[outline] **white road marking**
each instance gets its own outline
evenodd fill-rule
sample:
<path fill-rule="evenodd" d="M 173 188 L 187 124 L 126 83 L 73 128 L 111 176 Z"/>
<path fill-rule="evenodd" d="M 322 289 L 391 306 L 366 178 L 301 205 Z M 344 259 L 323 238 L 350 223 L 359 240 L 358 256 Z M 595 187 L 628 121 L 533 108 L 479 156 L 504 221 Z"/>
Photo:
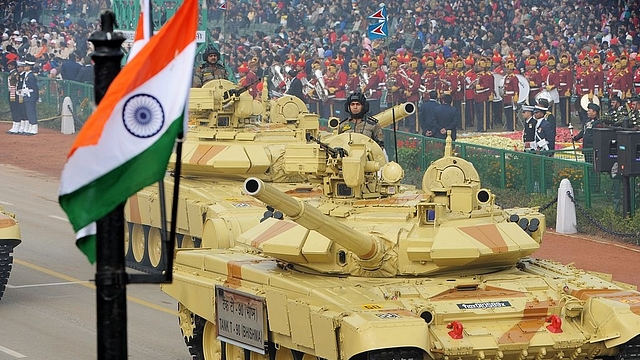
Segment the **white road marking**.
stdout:
<path fill-rule="evenodd" d="M 8 202 L 7 202 L 0 200 L 0 204 L 3 205 L 7 205 L 12 206 L 16 204 Z"/>
<path fill-rule="evenodd" d="M 68 218 L 54 215 L 49 215 L 49 217 L 55 219 L 63 221 L 68 222 Z"/>
<path fill-rule="evenodd" d="M 7 288 L 11 288 L 15 289 L 20 288 L 41 287 L 48 286 L 71 285 L 79 284 L 92 283 L 89 281 L 79 281 L 77 282 L 69 282 L 49 283 L 38 284 L 22 285 L 14 285 L 6 284 Z"/>
<path fill-rule="evenodd" d="M 2 346 L 0 346 L 0 352 L 2 352 L 9 355 L 14 357 L 15 358 L 26 358 L 27 356 L 20 353 L 7 348 Z"/>

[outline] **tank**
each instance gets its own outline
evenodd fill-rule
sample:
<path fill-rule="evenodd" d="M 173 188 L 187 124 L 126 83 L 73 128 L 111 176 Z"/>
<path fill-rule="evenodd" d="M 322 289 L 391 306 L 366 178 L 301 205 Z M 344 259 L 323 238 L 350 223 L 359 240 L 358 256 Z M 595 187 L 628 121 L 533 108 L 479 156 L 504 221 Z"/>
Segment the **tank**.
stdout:
<path fill-rule="evenodd" d="M 5 211 L 1 205 L 0 207 L 0 301 L 2 298 L 12 269 L 13 261 L 13 249 L 21 243 L 21 238 L 19 225 L 14 214 Z"/>
<path fill-rule="evenodd" d="M 192 88 L 189 101 L 190 128 L 183 146 L 177 224 L 177 246 L 185 248 L 205 247 L 214 248 L 226 248 L 232 246 L 236 236 L 258 224 L 263 216 L 264 208 L 260 202 L 242 193 L 242 181 L 249 176 L 257 177 L 284 191 L 294 190 L 305 196 L 313 196 L 321 191 L 319 183 L 311 183 L 306 173 L 297 170 L 296 155 L 284 156 L 285 149 L 317 149 L 313 140 L 330 138 L 335 134 L 340 119 L 330 118 L 328 131 L 320 131 L 319 115 L 308 112 L 306 105 L 296 97 L 286 95 L 270 101 L 264 85 L 262 101 L 254 100 L 247 91 L 248 87 L 240 88 L 226 80 L 212 80 L 200 88 Z M 130 198 L 125 207 L 126 266 L 149 273 L 159 273 L 165 266 L 162 254 L 160 188 L 156 185 L 145 188 Z M 374 115 L 382 127 L 415 113 L 413 103 L 405 103 Z M 168 176 L 164 180 L 165 198 L 171 200 L 175 181 L 172 174 L 176 160 L 175 155 L 170 160 Z M 314 164 L 303 164 L 310 168 Z M 166 219 L 170 218 L 169 208 Z"/>
<path fill-rule="evenodd" d="M 381 165 L 375 159 L 381 149 L 358 134 L 340 134 L 313 150 L 301 151 L 298 144 L 284 150 L 298 155 L 297 164 L 316 164 L 316 168 L 301 166 L 300 171 L 322 186 L 322 194 L 305 198 L 293 191 L 285 192 L 257 177 L 250 177 L 243 182 L 243 192 L 264 204 L 265 210 L 261 223 L 240 234 L 228 249 L 177 249 L 171 284 L 162 284 L 162 290 L 178 301 L 179 325 L 193 359 L 252 360 L 313 360 L 461 360 L 626 359 L 640 356 L 640 294 L 633 286 L 611 281 L 610 277 L 530 256 L 541 244 L 545 229 L 545 217 L 535 208 L 504 209 L 495 204 L 495 194 L 483 187 L 473 164 L 452 154 L 451 138 L 446 139 L 443 157 L 433 162 L 423 175 L 422 190 L 402 186 L 402 167 L 392 162 Z"/>

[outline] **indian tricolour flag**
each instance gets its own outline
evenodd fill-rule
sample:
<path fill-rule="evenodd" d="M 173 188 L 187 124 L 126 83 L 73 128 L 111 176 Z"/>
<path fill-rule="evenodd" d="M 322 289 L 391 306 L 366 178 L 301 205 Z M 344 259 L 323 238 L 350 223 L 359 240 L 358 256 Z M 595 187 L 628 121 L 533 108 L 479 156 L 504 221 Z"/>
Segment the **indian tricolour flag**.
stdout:
<path fill-rule="evenodd" d="M 188 118 L 186 113 L 196 47 L 195 40 L 198 21 L 197 0 L 186 0 L 175 14 L 126 65 L 112 82 L 96 110 L 82 127 L 69 153 L 61 177 L 59 202 L 69 219 L 77 236 L 77 245 L 87 256 L 91 262 L 95 262 L 95 221 L 105 216 L 139 190 L 163 178 L 178 134 L 185 131 Z"/>

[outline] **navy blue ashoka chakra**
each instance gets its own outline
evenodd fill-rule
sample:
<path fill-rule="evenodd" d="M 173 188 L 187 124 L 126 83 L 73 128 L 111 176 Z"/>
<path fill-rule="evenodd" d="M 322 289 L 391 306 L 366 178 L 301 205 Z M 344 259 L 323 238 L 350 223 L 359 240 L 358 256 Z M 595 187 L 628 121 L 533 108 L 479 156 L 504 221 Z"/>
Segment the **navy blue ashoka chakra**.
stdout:
<path fill-rule="evenodd" d="M 165 116 L 163 108 L 160 102 L 153 96 L 146 94 L 138 94 L 129 98 L 125 103 L 122 112 L 123 123 L 126 129 L 133 135 L 140 138 L 148 138 L 157 134 L 163 127 L 165 120 Z"/>

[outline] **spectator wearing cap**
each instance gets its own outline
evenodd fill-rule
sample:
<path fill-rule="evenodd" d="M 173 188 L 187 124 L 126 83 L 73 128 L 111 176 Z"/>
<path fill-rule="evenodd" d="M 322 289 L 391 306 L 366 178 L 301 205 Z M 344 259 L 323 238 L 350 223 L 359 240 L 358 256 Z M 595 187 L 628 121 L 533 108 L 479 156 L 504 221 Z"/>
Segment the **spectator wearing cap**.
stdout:
<path fill-rule="evenodd" d="M 585 156 L 585 161 L 593 164 L 593 128 L 602 128 L 606 125 L 599 119 L 600 107 L 597 103 L 589 103 L 587 106 L 587 114 L 588 120 L 583 126 L 582 130 L 576 135 L 571 139 L 574 141 L 583 140 L 583 152 Z"/>
<path fill-rule="evenodd" d="M 36 106 L 39 99 L 39 93 L 38 80 L 32 70 L 35 64 L 35 61 L 25 61 L 25 71 L 22 76 L 22 85 L 21 92 L 24 102 L 25 111 L 28 124 L 25 124 L 22 134 L 25 135 L 35 135 L 38 133 L 37 114 Z"/>
<path fill-rule="evenodd" d="M 533 117 L 536 121 L 535 126 L 534 138 L 535 146 L 535 151 L 543 151 L 545 152 L 555 150 L 555 143 L 554 134 L 555 132 L 551 125 L 547 120 L 545 115 L 546 115 L 548 109 L 543 107 L 539 105 L 535 105 L 533 109 Z M 553 156 L 553 153 L 549 153 L 549 156 Z"/>

